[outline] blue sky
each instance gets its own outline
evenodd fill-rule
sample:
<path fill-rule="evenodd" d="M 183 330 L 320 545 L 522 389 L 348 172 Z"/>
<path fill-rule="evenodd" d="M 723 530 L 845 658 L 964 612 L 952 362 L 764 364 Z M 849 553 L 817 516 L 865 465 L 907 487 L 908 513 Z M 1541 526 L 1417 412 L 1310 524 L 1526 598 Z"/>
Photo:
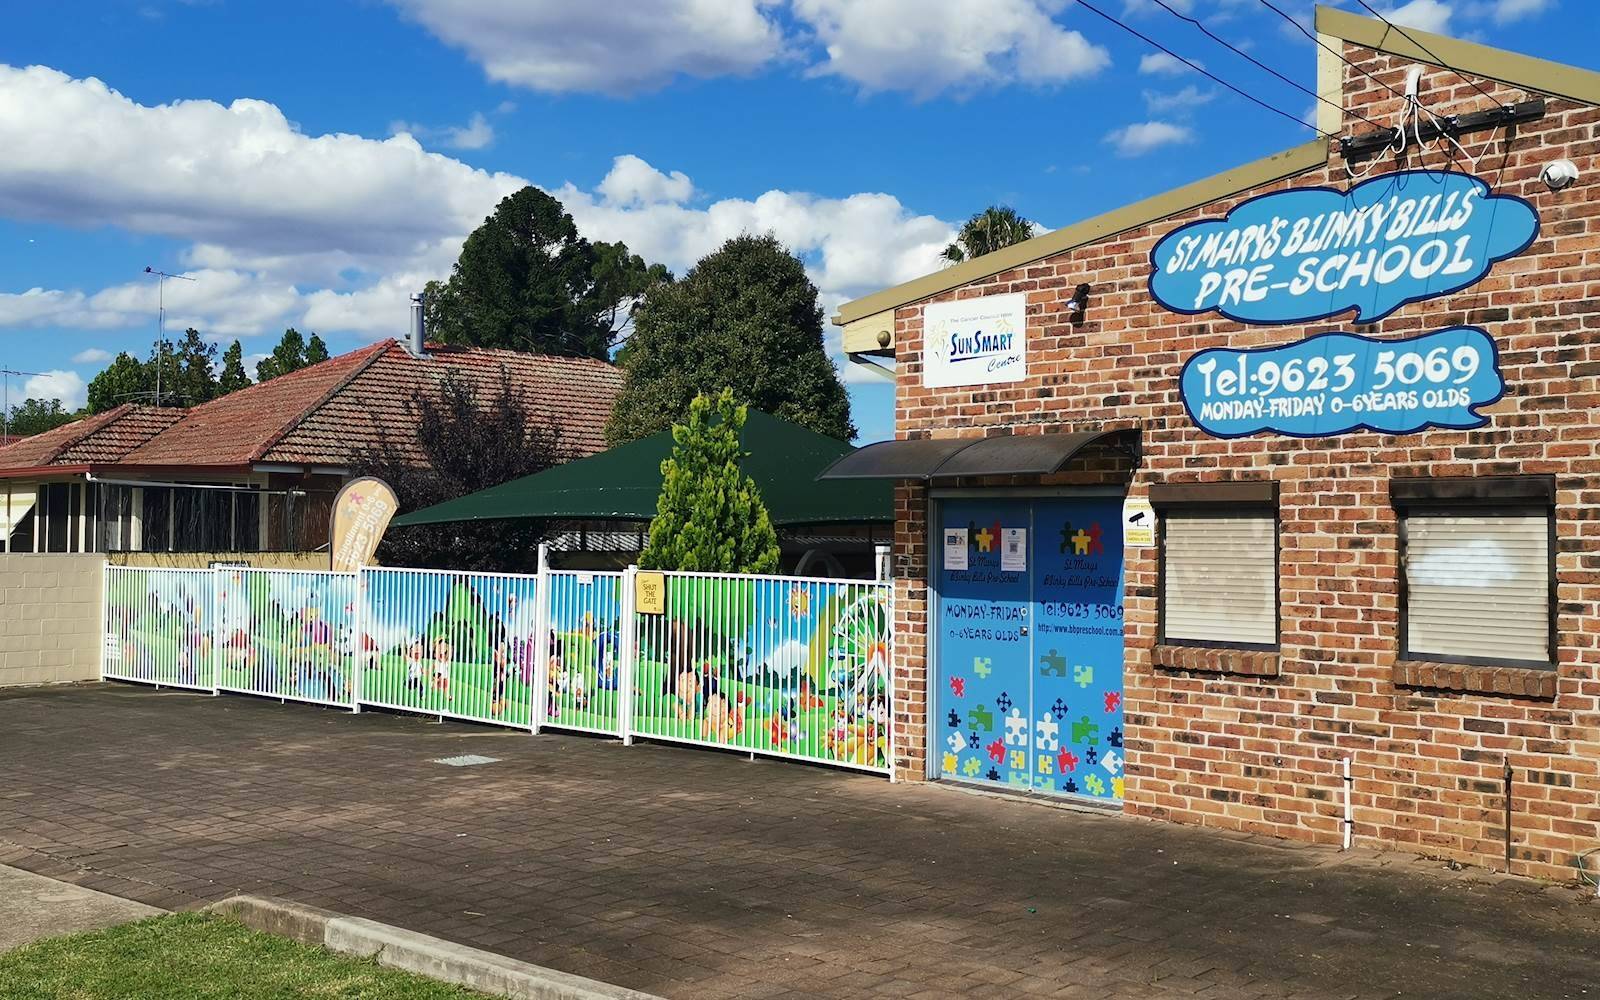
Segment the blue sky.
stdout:
<path fill-rule="evenodd" d="M 592 239 L 618 239 L 678 272 L 739 231 L 772 231 L 803 255 L 828 307 L 931 270 L 958 220 L 997 201 L 1052 229 L 1312 138 L 1312 131 L 1229 94 L 1068 0 L 635 0 L 626 5 L 548 0 L 108 0 L 93 2 L 13 5 L 0 47 L 0 367 L 46 374 L 9 379 L 11 396 L 52 395 L 80 405 L 84 384 L 118 349 L 146 353 L 155 335 L 155 287 L 141 273 L 147 265 L 199 278 L 168 288 L 169 323 L 263 354 L 287 325 L 321 333 L 336 353 L 405 330 L 407 292 L 446 274 L 463 238 L 503 195 L 529 181 L 557 194 Z M 1589 0 L 1369 0 L 1408 24 L 1594 69 L 1600 5 Z M 1103 9 L 1298 119 L 1309 116 L 1312 100 L 1216 45 L 1150 0 L 1094 0 Z M 1315 47 L 1258 0 L 1167 0 L 1294 80 L 1313 84 Z M 889 385 L 847 370 L 863 442 L 893 433 Z M 1309 24 L 1307 0 L 1273 0 Z"/>

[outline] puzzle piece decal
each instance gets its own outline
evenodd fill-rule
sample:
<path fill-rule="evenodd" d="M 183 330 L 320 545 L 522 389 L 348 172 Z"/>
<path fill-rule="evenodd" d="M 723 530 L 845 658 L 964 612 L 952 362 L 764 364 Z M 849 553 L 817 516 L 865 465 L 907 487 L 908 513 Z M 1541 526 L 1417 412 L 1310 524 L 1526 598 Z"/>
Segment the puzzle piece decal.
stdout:
<path fill-rule="evenodd" d="M 1026 771 L 1027 765 L 1027 753 L 1023 750 L 1013 750 L 1011 753 L 1009 766 L 1013 769 L 1021 771 Z"/>
<path fill-rule="evenodd" d="M 1112 781 L 1112 795 L 1118 799 L 1122 799 L 1125 794 L 1125 779 L 1122 777 L 1115 777 Z"/>
<path fill-rule="evenodd" d="M 947 774 L 954 774 L 957 768 L 957 755 L 953 753 L 945 753 L 942 760 L 943 772 Z"/>
<path fill-rule="evenodd" d="M 1013 787 L 1028 787 L 1030 783 L 1030 779 L 1024 766 L 1023 770 L 1013 771 L 1008 776 L 1008 784 Z"/>
<path fill-rule="evenodd" d="M 984 777 L 991 782 L 998 782 L 1000 779 L 1000 775 L 997 769 L 992 766 L 984 776 Z"/>
<path fill-rule="evenodd" d="M 1071 742 L 1075 744 L 1086 744 L 1092 747 L 1097 744 L 1099 725 L 1091 721 L 1089 716 L 1083 715 L 1078 722 L 1072 723 L 1072 737 Z"/>
<path fill-rule="evenodd" d="M 1006 751 L 1004 743 L 1001 740 L 997 739 L 986 747 L 988 755 L 992 761 L 998 764 L 1004 761 Z"/>
<path fill-rule="evenodd" d="M 1071 539 L 1074 555 L 1085 555 L 1089 554 L 1090 543 L 1092 539 L 1088 532 L 1081 529 L 1072 535 Z"/>
<path fill-rule="evenodd" d="M 1084 757 L 1085 761 L 1091 766 L 1098 763 L 1098 751 L 1092 746 L 1085 750 Z"/>
<path fill-rule="evenodd" d="M 976 776 L 981 768 L 981 763 L 977 757 L 971 757 L 966 760 L 962 766 L 963 773 L 968 777 Z"/>
<path fill-rule="evenodd" d="M 959 715 L 956 710 L 952 709 L 948 711 L 947 722 L 948 726 L 952 728 L 959 728 L 961 724 Z"/>
<path fill-rule="evenodd" d="M 973 729 L 988 732 L 993 731 L 994 723 L 994 716 L 985 706 L 981 704 L 968 712 L 969 722 Z M 951 715 L 955 718 L 956 714 L 952 709 Z M 959 725 L 958 721 L 954 724 Z"/>
<path fill-rule="evenodd" d="M 1054 773 L 1054 761 L 1050 754 L 1038 754 L 1036 762 L 1038 773 L 1045 775 L 1050 775 Z"/>
<path fill-rule="evenodd" d="M 1066 677 L 1067 659 L 1059 654 L 1056 649 L 1052 648 L 1047 655 L 1040 657 L 1040 676 Z"/>
<path fill-rule="evenodd" d="M 951 753 L 958 753 L 966 747 L 966 740 L 960 731 L 952 731 L 948 736 L 946 742 Z"/>
<path fill-rule="evenodd" d="M 956 676 L 952 676 L 949 681 L 950 687 L 953 695 L 958 698 L 964 697 L 965 687 L 966 682 L 964 678 Z"/>
<path fill-rule="evenodd" d="M 1123 748 L 1123 733 L 1120 726 L 1112 729 L 1108 737 L 1108 742 L 1112 747 Z"/>
<path fill-rule="evenodd" d="M 1105 795 L 1106 787 L 1104 781 L 1097 775 L 1092 774 L 1085 776 L 1084 784 L 1087 791 L 1091 794 L 1097 796 Z"/>
<path fill-rule="evenodd" d="M 1062 784 L 1062 790 L 1069 793 L 1077 793 L 1078 789 L 1077 782 L 1073 779 L 1069 778 Z"/>
<path fill-rule="evenodd" d="M 992 660 L 988 657 L 974 657 L 973 664 L 973 673 L 981 679 L 987 679 L 992 672 Z"/>
<path fill-rule="evenodd" d="M 1007 692 L 1002 691 L 995 701 L 997 708 L 1003 713 L 1008 712 L 1012 707 L 1013 703 Z"/>
<path fill-rule="evenodd" d="M 1057 718 L 1063 718 L 1069 713 L 1069 707 L 1062 699 L 1058 698 L 1051 707 L 1051 714 Z"/>
<path fill-rule="evenodd" d="M 1092 665 L 1080 665 L 1074 666 L 1074 679 L 1080 688 L 1085 688 L 1093 683 L 1094 674 Z"/>
<path fill-rule="evenodd" d="M 1064 748 L 1059 751 L 1057 759 L 1058 767 L 1059 771 L 1063 773 L 1074 772 L 1079 762 L 1079 757 L 1067 749 Z"/>
<path fill-rule="evenodd" d="M 1105 711 L 1108 713 L 1114 713 L 1121 706 L 1122 700 L 1122 694 L 1113 691 L 1104 693 L 1104 699 Z"/>
<path fill-rule="evenodd" d="M 1109 773 L 1113 776 L 1118 775 L 1123 766 L 1123 759 L 1113 750 L 1108 750 L 1101 759 L 1101 766 Z"/>
<path fill-rule="evenodd" d="M 1073 527 L 1070 523 L 1064 523 L 1060 531 L 1060 535 L 1059 554 L 1066 554 L 1072 546 L 1072 537 L 1074 533 Z"/>
<path fill-rule="evenodd" d="M 1020 708 L 1014 708 L 1004 721 L 1006 729 L 1005 741 L 1008 746 L 1016 746 L 1026 744 L 1028 737 L 1028 722 L 1022 715 Z"/>
<path fill-rule="evenodd" d="M 975 731 L 968 738 L 968 745 L 970 749 L 976 750 L 980 748 L 981 744 L 981 740 L 979 736 Z"/>
<path fill-rule="evenodd" d="M 1059 725 L 1051 714 L 1046 714 L 1037 722 L 1035 735 L 1038 748 L 1047 751 L 1055 751 L 1058 746 Z"/>
<path fill-rule="evenodd" d="M 1100 555 L 1104 553 L 1103 540 L 1103 533 L 1099 522 L 1093 522 L 1089 531 L 1090 542 L 1089 545 L 1089 554 L 1094 555 Z"/>

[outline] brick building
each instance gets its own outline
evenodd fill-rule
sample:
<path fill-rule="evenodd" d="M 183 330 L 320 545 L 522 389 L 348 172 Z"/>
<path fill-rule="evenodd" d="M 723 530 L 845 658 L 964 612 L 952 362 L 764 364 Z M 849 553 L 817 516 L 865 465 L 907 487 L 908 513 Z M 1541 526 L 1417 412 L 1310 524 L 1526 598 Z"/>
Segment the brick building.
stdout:
<path fill-rule="evenodd" d="M 1089 798 L 1137 815 L 1337 844 L 1343 835 L 1346 760 L 1355 841 L 1457 857 L 1538 876 L 1570 879 L 1576 853 L 1600 845 L 1600 148 L 1600 75 L 1319 8 L 1319 130 L 1357 139 L 1404 122 L 1414 137 L 1364 150 L 1325 138 L 843 306 L 846 350 L 895 358 L 897 440 L 858 450 L 827 475 L 898 478 L 895 572 L 898 628 L 896 754 L 902 778 L 962 781 Z M 1434 130 L 1428 113 L 1460 124 L 1477 166 Z"/>

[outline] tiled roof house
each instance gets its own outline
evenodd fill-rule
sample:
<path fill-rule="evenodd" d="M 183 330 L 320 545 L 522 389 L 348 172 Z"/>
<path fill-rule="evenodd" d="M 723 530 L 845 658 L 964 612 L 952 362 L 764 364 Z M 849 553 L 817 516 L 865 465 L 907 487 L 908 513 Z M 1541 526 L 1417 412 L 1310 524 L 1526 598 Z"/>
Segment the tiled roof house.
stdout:
<path fill-rule="evenodd" d="M 621 372 L 603 361 L 434 345 L 419 356 L 391 338 L 188 409 L 126 405 L 0 447 L 0 551 L 223 551 L 317 547 L 325 541 L 327 503 L 350 474 L 350 465 L 363 449 L 385 441 L 421 463 L 412 397 L 435 389 L 449 374 L 466 380 L 486 396 L 499 392 L 503 370 L 531 409 L 558 431 L 560 448 L 568 458 L 584 457 L 604 448 L 603 427 L 621 385 Z"/>

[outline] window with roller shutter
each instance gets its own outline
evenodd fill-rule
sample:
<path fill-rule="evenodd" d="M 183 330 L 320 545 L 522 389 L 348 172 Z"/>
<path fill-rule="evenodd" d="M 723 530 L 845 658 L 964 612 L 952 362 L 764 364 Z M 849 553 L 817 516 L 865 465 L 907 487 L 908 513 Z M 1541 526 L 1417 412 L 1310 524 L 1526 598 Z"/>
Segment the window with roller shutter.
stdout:
<path fill-rule="evenodd" d="M 1160 515 L 1161 557 L 1159 605 L 1161 643 L 1173 645 L 1201 645 L 1270 650 L 1278 645 L 1278 529 L 1276 484 L 1249 483 L 1152 486 L 1151 502 Z"/>
<path fill-rule="evenodd" d="M 1412 660 L 1550 667 L 1555 661 L 1554 606 L 1554 481 L 1548 477 L 1484 477 L 1394 481 L 1390 493 L 1401 519 L 1401 659 Z"/>

